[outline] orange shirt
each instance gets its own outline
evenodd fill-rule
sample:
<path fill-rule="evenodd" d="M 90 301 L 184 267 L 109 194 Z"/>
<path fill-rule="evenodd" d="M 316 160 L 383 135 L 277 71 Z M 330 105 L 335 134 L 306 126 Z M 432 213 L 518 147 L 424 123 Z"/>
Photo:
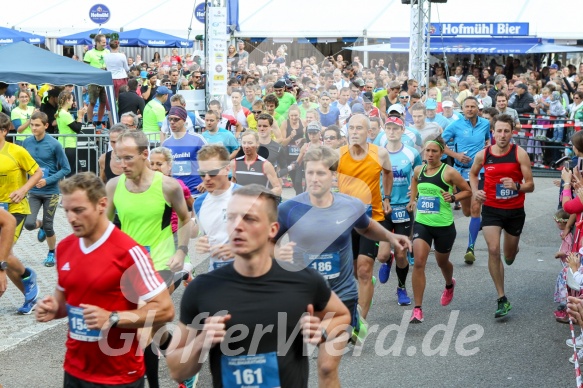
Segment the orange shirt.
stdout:
<path fill-rule="evenodd" d="M 361 160 L 356 160 L 352 158 L 347 145 L 339 148 L 340 156 L 338 167 L 338 187 L 340 192 L 359 199 L 366 205 L 371 205 L 372 209 L 372 218 L 377 221 L 384 221 L 384 215 L 380 185 L 382 166 L 378 154 L 378 146 L 372 144 L 368 144 L 368 154 Z"/>

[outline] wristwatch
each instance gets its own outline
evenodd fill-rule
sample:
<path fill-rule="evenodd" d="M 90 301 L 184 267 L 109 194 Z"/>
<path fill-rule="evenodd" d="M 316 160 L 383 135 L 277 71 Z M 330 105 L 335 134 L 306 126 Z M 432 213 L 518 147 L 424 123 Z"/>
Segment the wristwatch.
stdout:
<path fill-rule="evenodd" d="M 389 195 L 385 195 L 383 196 L 383 200 L 384 200 L 388 199 L 390 202 L 390 197 L 392 196 Z"/>
<path fill-rule="evenodd" d="M 451 199 L 450 203 L 454 203 L 456 200 L 455 195 L 453 194 L 449 197 L 451 197 Z"/>
<path fill-rule="evenodd" d="M 116 327 L 120 319 L 117 311 L 114 311 L 113 313 L 112 311 L 109 317 L 109 324 L 111 328 Z"/>
<path fill-rule="evenodd" d="M 328 338 L 327 332 L 325 328 L 322 328 L 321 331 L 321 337 L 320 344 L 327 342 Z"/>
<path fill-rule="evenodd" d="M 189 250 L 188 246 L 184 245 L 180 245 L 182 246 L 178 246 L 177 250 L 179 250 L 183 251 L 185 255 L 188 255 Z"/>
<path fill-rule="evenodd" d="M 8 265 L 9 264 L 5 261 L 0 261 L 0 271 L 5 271 L 7 269 Z"/>

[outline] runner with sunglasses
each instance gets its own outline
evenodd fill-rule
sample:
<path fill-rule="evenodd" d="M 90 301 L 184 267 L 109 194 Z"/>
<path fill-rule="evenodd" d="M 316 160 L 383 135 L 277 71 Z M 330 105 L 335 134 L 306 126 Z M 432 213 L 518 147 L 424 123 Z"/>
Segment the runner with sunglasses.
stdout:
<path fill-rule="evenodd" d="M 234 191 L 241 186 L 229 181 L 230 159 L 228 151 L 224 146 L 217 144 L 209 144 L 201 148 L 197 154 L 199 165 L 199 174 L 207 191 L 197 198 L 194 204 L 194 210 L 196 217 L 199 237 L 196 244 L 197 253 L 209 255 L 209 272 L 232 262 L 235 258 L 229 247 L 229 236 L 226 225 L 226 209 Z"/>

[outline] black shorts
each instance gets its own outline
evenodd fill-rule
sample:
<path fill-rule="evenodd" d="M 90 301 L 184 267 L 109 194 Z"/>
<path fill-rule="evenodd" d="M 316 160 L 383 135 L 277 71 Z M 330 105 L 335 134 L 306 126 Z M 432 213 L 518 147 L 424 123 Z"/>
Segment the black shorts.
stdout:
<path fill-rule="evenodd" d="M 387 215 L 385 219 L 381 224 L 382 224 L 384 228 L 396 234 L 407 236 L 410 236 L 412 231 L 412 227 L 414 223 L 414 214 L 405 209 L 405 211 L 409 217 L 409 221 L 400 223 L 394 223 L 392 220 L 390 215 Z"/>
<path fill-rule="evenodd" d="M 115 385 L 99 384 L 85 381 L 75 377 L 65 372 L 64 375 L 64 382 L 63 387 L 66 388 L 145 388 L 145 380 L 143 376 L 139 378 L 135 382 L 127 384 Z"/>
<path fill-rule="evenodd" d="M 449 253 L 454 245 L 456 234 L 455 224 L 453 222 L 451 225 L 442 227 L 429 226 L 416 222 L 414 224 L 414 229 L 413 240 L 420 238 L 426 242 L 431 247 L 433 242 L 433 246 L 436 252 L 441 253 Z"/>
<path fill-rule="evenodd" d="M 482 174 L 480 174 L 480 177 L 478 185 L 478 190 L 483 190 L 484 188 L 484 175 Z M 468 180 L 466 180 L 467 183 L 470 187 L 471 189 L 470 181 Z M 459 190 L 456 191 L 459 192 Z"/>
<path fill-rule="evenodd" d="M 487 206 L 482 206 L 482 214 L 481 227 L 492 226 L 496 226 L 500 227 L 512 236 L 520 236 L 525 222 L 525 213 L 524 208 L 512 209 L 500 209 Z"/>
<path fill-rule="evenodd" d="M 351 315 L 351 327 L 356 328 L 358 324 L 358 319 L 359 317 L 357 308 L 358 306 L 358 299 L 352 299 L 354 300 L 342 301 L 344 304 L 348 309 Z"/>
<path fill-rule="evenodd" d="M 352 241 L 352 248 L 353 256 L 354 260 L 357 260 L 358 256 L 361 255 L 367 256 L 374 260 L 376 259 L 378 252 L 378 243 L 365 237 L 361 235 L 353 229 L 351 233 Z"/>

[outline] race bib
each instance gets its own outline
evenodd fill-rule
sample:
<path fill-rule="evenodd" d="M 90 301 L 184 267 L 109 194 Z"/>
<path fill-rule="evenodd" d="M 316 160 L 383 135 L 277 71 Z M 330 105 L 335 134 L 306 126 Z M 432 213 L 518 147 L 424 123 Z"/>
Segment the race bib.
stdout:
<path fill-rule="evenodd" d="M 0 208 L 2 208 L 6 211 L 8 212 L 9 207 L 9 203 L 5 202 L 0 202 Z"/>
<path fill-rule="evenodd" d="M 67 312 L 69 327 L 69 334 L 70 338 L 80 341 L 87 342 L 98 342 L 101 338 L 101 331 L 94 329 L 88 329 L 85 322 L 83 315 L 83 310 L 81 307 L 77 307 L 67 304 Z"/>
<path fill-rule="evenodd" d="M 215 270 L 224 266 L 232 262 L 233 261 L 224 261 L 220 260 L 222 261 L 213 261 L 212 264 L 212 269 Z"/>
<path fill-rule="evenodd" d="M 419 198 L 417 205 L 417 209 L 419 213 L 430 214 L 438 214 L 440 211 L 440 201 L 439 197 L 427 197 L 423 196 Z"/>
<path fill-rule="evenodd" d="M 276 352 L 260 354 L 255 355 L 229 356 L 221 355 L 222 383 L 224 387 L 236 387 L 241 388 L 245 387 L 262 388 L 269 388 L 280 387 L 279 371 Z"/>
<path fill-rule="evenodd" d="M 504 199 L 502 200 L 514 198 L 518 196 L 518 191 L 512 190 L 513 189 L 504 188 L 503 184 L 496 184 L 496 199 Z"/>
<path fill-rule="evenodd" d="M 186 160 L 187 161 L 174 161 L 172 165 L 172 175 L 175 176 L 188 176 L 192 174 L 192 166 L 190 161 Z"/>
<path fill-rule="evenodd" d="M 392 207 L 391 217 L 391 221 L 394 223 L 403 223 L 410 222 L 410 217 L 405 205 L 401 205 L 401 206 Z"/>
<path fill-rule="evenodd" d="M 48 168 L 45 168 L 41 167 L 42 174 L 43 172 L 42 178 L 45 179 L 47 178 L 49 173 Z"/>
<path fill-rule="evenodd" d="M 304 260 L 308 266 L 319 272 L 325 279 L 333 279 L 339 277 L 340 273 L 340 259 L 339 252 L 334 252 L 330 253 L 323 253 L 319 255 L 304 253 Z"/>
<path fill-rule="evenodd" d="M 288 152 L 290 156 L 298 156 L 300 152 L 300 147 L 296 146 L 289 145 L 288 148 Z"/>

